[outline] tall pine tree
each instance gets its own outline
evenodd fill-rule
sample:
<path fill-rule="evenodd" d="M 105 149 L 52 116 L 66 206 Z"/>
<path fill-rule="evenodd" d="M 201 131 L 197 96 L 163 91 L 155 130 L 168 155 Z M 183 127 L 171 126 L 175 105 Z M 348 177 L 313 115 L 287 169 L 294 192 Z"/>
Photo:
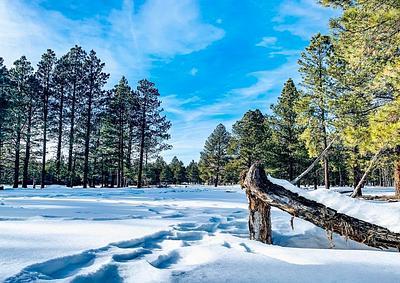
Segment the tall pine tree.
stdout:
<path fill-rule="evenodd" d="M 223 174 L 223 170 L 225 166 L 229 160 L 228 149 L 231 137 L 230 133 L 228 132 L 223 124 L 219 124 L 211 134 L 206 141 L 203 151 L 201 152 L 200 163 L 200 169 L 202 174 L 209 183 L 213 183 L 216 188 L 220 184 Z"/>

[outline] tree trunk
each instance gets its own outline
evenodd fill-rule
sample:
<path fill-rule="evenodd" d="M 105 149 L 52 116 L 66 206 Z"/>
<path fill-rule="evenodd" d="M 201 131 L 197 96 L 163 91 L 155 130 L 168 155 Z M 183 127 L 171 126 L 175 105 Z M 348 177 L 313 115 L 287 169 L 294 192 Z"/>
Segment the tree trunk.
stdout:
<path fill-rule="evenodd" d="M 395 185 L 394 183 L 395 189 L 395 195 L 400 198 L 400 145 L 396 147 L 396 158 L 394 167 L 395 167 L 394 171 L 394 175 Z"/>
<path fill-rule="evenodd" d="M 88 104 L 87 117 L 86 132 L 85 139 L 84 160 L 83 184 L 83 188 L 87 188 L 89 168 L 89 152 L 90 140 L 91 126 L 92 106 L 92 90 L 93 86 L 90 87 Z"/>
<path fill-rule="evenodd" d="M 48 109 L 48 92 L 46 89 L 44 92 L 43 111 L 44 111 L 43 116 L 43 121 L 44 125 L 43 130 L 43 136 L 42 161 L 41 180 L 41 188 L 44 188 L 46 169 L 45 171 L 46 162 L 47 134 L 47 129 Z"/>
<path fill-rule="evenodd" d="M 270 206 L 253 194 L 251 190 L 246 190 L 247 197 L 249 202 L 249 220 L 248 222 L 250 239 L 259 241 L 268 244 L 272 244 L 271 218 L 270 213 Z"/>
<path fill-rule="evenodd" d="M 14 170 L 14 179 L 13 188 L 18 188 L 19 176 L 19 170 L 20 154 L 21 130 L 19 129 L 17 129 L 17 133 L 15 147 L 15 151 Z"/>
<path fill-rule="evenodd" d="M 381 154 L 384 150 L 384 148 L 381 148 L 374 156 L 371 160 L 369 165 L 367 169 L 363 175 L 354 189 L 352 194 L 351 197 L 357 197 L 362 196 L 362 188 L 364 185 L 366 181 L 368 175 L 371 171 L 372 170 L 375 163 Z"/>
<path fill-rule="evenodd" d="M 62 143 L 63 123 L 63 119 L 64 95 L 64 91 L 63 86 L 61 90 L 61 91 L 59 115 L 58 128 L 57 148 L 56 159 L 56 175 L 57 181 L 59 184 L 61 177 L 61 159 Z"/>
<path fill-rule="evenodd" d="M 70 129 L 69 136 L 69 140 L 68 161 L 68 174 L 67 178 L 68 178 L 67 184 L 68 188 L 73 186 L 72 182 L 73 182 L 72 178 L 73 178 L 72 174 L 73 158 L 74 135 L 75 112 L 76 94 L 76 85 L 74 82 L 72 99 L 71 114 Z"/>
<path fill-rule="evenodd" d="M 383 227 L 340 213 L 335 210 L 315 201 L 303 197 L 279 185 L 272 183 L 267 177 L 264 171 L 259 164 L 254 164 L 250 169 L 245 178 L 243 184 L 246 189 L 247 194 L 250 194 L 266 205 L 274 206 L 294 216 L 310 222 L 330 232 L 336 233 L 352 240 L 377 248 L 400 248 L 400 233 L 395 233 Z"/>
<path fill-rule="evenodd" d="M 25 151 L 25 156 L 23 170 L 23 175 L 22 188 L 27 188 L 28 179 L 29 167 L 30 156 L 31 140 L 31 136 L 32 116 L 32 105 L 31 103 L 28 112 L 27 134 L 27 137 Z"/>
<path fill-rule="evenodd" d="M 137 188 L 141 188 L 142 186 L 142 177 L 144 153 L 145 134 L 145 128 L 146 124 L 145 117 L 145 110 L 143 110 L 143 115 L 142 119 L 141 132 L 140 149 L 139 162 L 138 181 Z"/>
<path fill-rule="evenodd" d="M 330 187 L 329 169 L 329 161 L 327 156 L 325 156 L 324 159 L 324 175 L 325 189 L 329 189 Z"/>
<path fill-rule="evenodd" d="M 337 137 L 336 135 L 331 141 L 320 154 L 307 169 L 303 172 L 297 177 L 293 180 L 291 182 L 292 184 L 296 184 L 297 183 L 313 169 L 318 163 L 328 152 L 328 151 L 335 141 Z"/>

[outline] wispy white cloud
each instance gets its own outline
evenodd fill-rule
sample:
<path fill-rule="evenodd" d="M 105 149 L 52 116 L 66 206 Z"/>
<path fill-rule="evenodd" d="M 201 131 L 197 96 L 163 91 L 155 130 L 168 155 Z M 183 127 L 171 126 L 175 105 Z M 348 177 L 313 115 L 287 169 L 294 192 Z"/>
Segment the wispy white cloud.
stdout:
<path fill-rule="evenodd" d="M 277 38 L 275 37 L 269 37 L 265 36 L 267 37 L 263 37 L 260 42 L 256 44 L 256 46 L 263 47 L 271 47 L 275 46 L 276 42 L 277 42 Z"/>
<path fill-rule="evenodd" d="M 280 86 L 290 77 L 296 79 L 300 76 L 297 71 L 298 67 L 296 63 L 296 58 L 290 58 L 286 63 L 275 69 L 270 70 L 266 70 L 254 72 L 249 74 L 249 76 L 255 77 L 257 81 L 252 85 L 247 87 L 235 89 L 232 92 L 248 98 L 252 97 L 256 97 L 260 95 L 264 95 L 268 92 L 274 89 L 278 86 Z"/>
<path fill-rule="evenodd" d="M 78 44 L 88 49 L 95 49 L 102 59 L 107 62 L 107 69 L 115 80 L 124 74 L 134 79 L 147 75 L 154 60 L 168 60 L 177 55 L 188 54 L 203 49 L 224 36 L 224 31 L 210 24 L 202 22 L 198 6 L 196 1 L 148 0 L 141 6 L 135 9 L 133 0 L 124 0 L 122 9 L 114 10 L 105 19 L 95 14 L 92 19 L 77 20 L 70 19 L 58 12 L 44 9 L 36 2 L 30 2 L 22 0 L 15 0 L 11 1 L 0 1 L 0 56 L 4 57 L 8 65 L 24 54 L 34 62 L 38 61 L 42 53 L 48 48 L 52 48 L 59 54 L 66 52 L 69 47 Z"/>
<path fill-rule="evenodd" d="M 284 0 L 280 6 L 278 14 L 273 20 L 276 22 L 275 30 L 280 31 L 287 31 L 306 40 L 310 39 L 311 36 L 317 32 L 323 33 L 328 31 L 328 27 L 329 19 L 339 14 L 339 11 L 324 7 L 314 0 Z"/>

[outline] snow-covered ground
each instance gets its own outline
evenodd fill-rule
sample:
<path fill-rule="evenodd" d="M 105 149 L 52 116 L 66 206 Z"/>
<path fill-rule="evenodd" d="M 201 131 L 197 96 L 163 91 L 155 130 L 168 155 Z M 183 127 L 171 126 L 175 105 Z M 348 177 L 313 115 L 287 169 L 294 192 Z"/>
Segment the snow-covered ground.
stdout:
<path fill-rule="evenodd" d="M 61 282 L 251 282 L 398 282 L 400 275 L 400 254 L 396 252 L 378 251 L 337 236 L 334 238 L 335 248 L 331 249 L 324 231 L 307 222 L 295 218 L 293 231 L 289 215 L 274 208 L 272 212 L 274 246 L 248 240 L 247 219 L 247 202 L 244 192 L 238 187 L 227 187 L 215 189 L 210 187 L 185 187 L 162 189 L 74 189 L 52 186 L 43 190 L 21 189 L 0 191 L 0 281 L 11 282 L 22 282 L 55 280 Z M 390 204 L 396 212 L 400 204 Z"/>

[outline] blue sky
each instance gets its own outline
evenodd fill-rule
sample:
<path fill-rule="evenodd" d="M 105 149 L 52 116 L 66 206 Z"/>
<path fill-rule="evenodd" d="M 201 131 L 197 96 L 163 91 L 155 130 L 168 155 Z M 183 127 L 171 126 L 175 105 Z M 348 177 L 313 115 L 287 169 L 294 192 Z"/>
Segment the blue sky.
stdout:
<path fill-rule="evenodd" d="M 312 35 L 318 32 L 328 33 L 328 19 L 338 13 L 320 6 L 313 0 L 245 0 L 241 1 L 225 0 L 140 0 L 76 0 L 0 0 L 0 54 L 8 65 L 24 54 L 35 64 L 47 48 L 52 48 L 59 55 L 65 53 L 71 46 L 78 44 L 89 50 L 94 49 L 106 64 L 111 76 L 109 87 L 113 86 L 124 74 L 134 87 L 137 80 L 145 77 L 155 82 L 160 91 L 166 114 L 173 123 L 171 131 L 173 150 L 162 154 L 168 162 L 175 154 L 186 163 L 193 159 L 197 160 L 205 140 L 218 123 L 224 123 L 228 128 L 248 110 L 258 108 L 268 113 L 270 104 L 275 102 L 284 82 L 290 77 L 299 82 L 296 61 Z"/>

